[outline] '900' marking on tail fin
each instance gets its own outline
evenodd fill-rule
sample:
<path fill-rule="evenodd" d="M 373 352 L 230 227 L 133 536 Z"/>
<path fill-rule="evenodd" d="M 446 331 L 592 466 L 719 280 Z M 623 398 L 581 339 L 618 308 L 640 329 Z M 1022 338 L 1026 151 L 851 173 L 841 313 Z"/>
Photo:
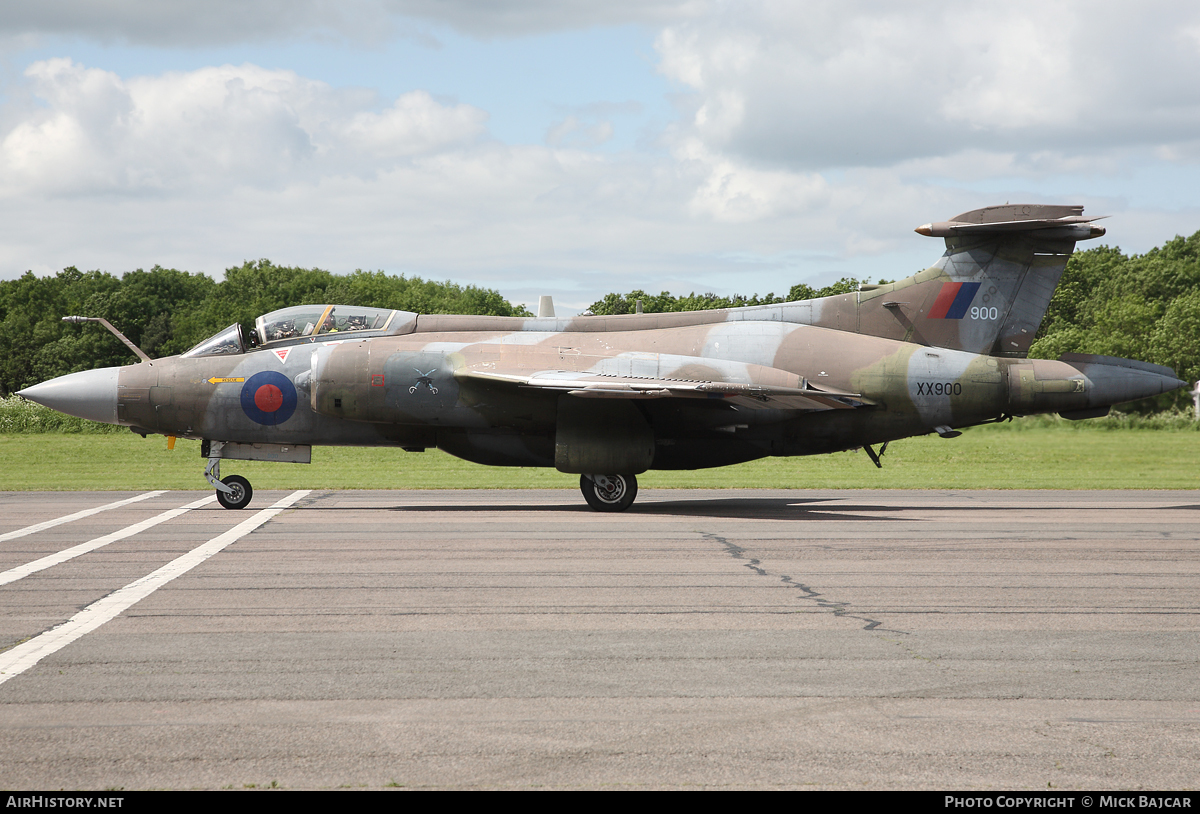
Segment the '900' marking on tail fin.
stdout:
<path fill-rule="evenodd" d="M 949 319 L 958 320 L 964 317 L 981 284 L 977 282 L 966 283 L 948 282 L 943 284 L 939 293 L 928 315 L 929 319 Z"/>

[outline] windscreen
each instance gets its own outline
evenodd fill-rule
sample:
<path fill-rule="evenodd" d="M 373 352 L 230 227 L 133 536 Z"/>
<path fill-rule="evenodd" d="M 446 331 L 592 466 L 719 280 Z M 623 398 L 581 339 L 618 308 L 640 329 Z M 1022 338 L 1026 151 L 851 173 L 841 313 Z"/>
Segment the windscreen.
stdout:
<path fill-rule="evenodd" d="M 215 335 L 199 343 L 181 355 L 185 357 L 194 357 L 239 354 L 245 352 L 245 345 L 243 339 L 241 324 L 234 324 Z"/>

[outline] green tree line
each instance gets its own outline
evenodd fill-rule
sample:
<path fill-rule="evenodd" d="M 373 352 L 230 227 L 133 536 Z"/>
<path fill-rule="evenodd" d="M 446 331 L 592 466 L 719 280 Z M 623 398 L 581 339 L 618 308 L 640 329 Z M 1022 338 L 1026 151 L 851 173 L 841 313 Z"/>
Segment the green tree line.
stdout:
<path fill-rule="evenodd" d="M 704 310 L 775 304 L 847 293 L 857 290 L 861 283 L 855 278 L 843 278 L 830 286 L 815 289 L 805 284 L 798 284 L 791 287 L 786 296 L 776 296 L 773 292 L 762 296 L 757 295 L 745 296 L 736 294 L 725 298 L 714 293 L 697 294 L 693 292 L 685 296 L 676 296 L 664 291 L 657 295 L 650 294 L 640 289 L 624 294 L 611 293 L 589 306 L 588 311 L 596 315 L 618 315 L 636 312 L 637 302 L 641 300 L 643 313 Z M 881 284 L 890 281 L 880 280 Z"/>
<path fill-rule="evenodd" d="M 1071 257 L 1029 354 L 1037 358 L 1056 358 L 1068 352 L 1101 354 L 1142 360 L 1170 367 L 1183 379 L 1194 384 L 1200 377 L 1200 230 L 1188 238 L 1178 237 L 1142 255 L 1126 256 L 1119 249 L 1103 246 L 1076 253 Z M 1178 391 L 1153 403 L 1181 407 L 1190 399 L 1186 391 Z"/>
<path fill-rule="evenodd" d="M 1178 237 L 1142 255 L 1124 255 L 1118 248 L 1102 246 L 1072 254 L 1029 354 L 1035 358 L 1055 359 L 1064 353 L 1088 353 L 1137 359 L 1171 367 L 1182 379 L 1193 383 L 1200 379 L 1200 230 L 1188 238 Z M 722 297 L 712 294 L 677 296 L 664 292 L 655 296 L 639 289 L 625 294 L 609 294 L 589 307 L 596 314 L 633 313 L 639 299 L 644 312 L 682 311 L 777 303 L 840 294 L 858 289 L 860 280 L 844 278 L 831 286 L 817 290 L 805 285 L 792 286 L 786 297 L 764 295 Z M 1185 407 L 1190 398 L 1185 390 L 1142 403 L 1141 410 Z"/>
<path fill-rule="evenodd" d="M 15 280 L 0 282 L 0 395 L 6 395 L 27 386 L 78 370 L 127 364 L 134 360 L 128 349 L 99 324 L 74 325 L 61 322 L 62 316 L 75 315 L 106 318 L 153 358 L 179 353 L 237 321 L 248 331 L 258 315 L 293 305 L 331 303 L 400 309 L 423 313 L 453 313 L 530 316 L 524 307 L 510 303 L 494 290 L 361 270 L 341 276 L 324 270 L 277 266 L 265 259 L 229 269 L 220 283 L 203 274 L 158 267 L 126 273 L 120 277 L 101 271 L 82 272 L 72 266 L 52 276 L 40 277 L 30 272 Z"/>
<path fill-rule="evenodd" d="M 118 276 L 99 271 L 81 272 L 71 267 L 50 278 L 28 273 L 16 280 L 0 282 L 0 395 L 71 371 L 131 363 L 129 351 L 99 325 L 70 325 L 60 321 L 65 314 L 106 317 L 153 357 L 178 353 L 236 321 L 249 329 L 256 316 L 288 305 L 334 303 L 403 309 L 420 313 L 456 313 L 528 316 L 528 311 L 507 301 L 494 290 L 363 271 L 337 276 L 325 270 L 281 267 L 263 260 L 227 270 L 224 281 L 159 266 Z M 1200 379 L 1200 234 L 1177 238 L 1142 255 L 1125 255 L 1117 248 L 1104 246 L 1076 252 L 1069 261 L 1030 353 L 1036 358 L 1056 358 L 1066 352 L 1091 353 L 1138 359 L 1168 366 L 1190 383 Z M 594 314 L 632 313 L 641 299 L 644 312 L 683 311 L 778 303 L 856 291 L 861 281 L 847 277 L 821 290 L 799 283 L 783 295 L 650 294 L 640 290 L 609 294 L 589 307 Z M 1153 402 L 1155 407 L 1182 406 L 1189 397 L 1181 391 Z"/>

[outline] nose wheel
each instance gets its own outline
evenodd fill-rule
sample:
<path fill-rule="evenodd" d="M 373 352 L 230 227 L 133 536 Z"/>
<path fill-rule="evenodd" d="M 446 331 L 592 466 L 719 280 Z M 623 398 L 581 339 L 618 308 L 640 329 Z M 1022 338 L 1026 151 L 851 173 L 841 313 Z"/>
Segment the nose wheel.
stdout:
<path fill-rule="evenodd" d="M 204 474 L 207 481 L 215 487 L 217 500 L 226 509 L 243 509 L 250 503 L 253 493 L 252 487 L 246 478 L 234 475 L 223 478 L 220 477 L 220 452 L 225 442 L 211 441 L 206 443 L 208 459 L 208 463 Z"/>
<path fill-rule="evenodd" d="M 637 481 L 634 475 L 581 475 L 580 487 L 587 504 L 596 511 L 613 512 L 624 511 L 632 505 L 637 493 Z"/>
<path fill-rule="evenodd" d="M 253 493 L 252 487 L 248 480 L 243 477 L 234 475 L 225 478 L 220 481 L 230 489 L 229 493 L 218 490 L 216 494 L 218 502 L 226 509 L 243 509 L 250 503 Z"/>

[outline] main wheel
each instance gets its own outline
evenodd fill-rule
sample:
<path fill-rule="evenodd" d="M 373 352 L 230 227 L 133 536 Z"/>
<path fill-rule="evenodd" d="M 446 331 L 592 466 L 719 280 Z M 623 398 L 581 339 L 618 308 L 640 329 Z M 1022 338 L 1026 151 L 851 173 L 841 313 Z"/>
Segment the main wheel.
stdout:
<path fill-rule="evenodd" d="M 230 494 L 218 490 L 216 494 L 219 503 L 227 509 L 243 509 L 250 503 L 253 493 L 252 488 L 248 480 L 240 476 L 228 476 L 221 481 L 233 490 Z"/>
<path fill-rule="evenodd" d="M 589 506 L 597 511 L 615 512 L 624 511 L 632 505 L 637 493 L 637 484 L 636 477 L 632 475 L 582 475 L 580 481 L 580 488 Z"/>

